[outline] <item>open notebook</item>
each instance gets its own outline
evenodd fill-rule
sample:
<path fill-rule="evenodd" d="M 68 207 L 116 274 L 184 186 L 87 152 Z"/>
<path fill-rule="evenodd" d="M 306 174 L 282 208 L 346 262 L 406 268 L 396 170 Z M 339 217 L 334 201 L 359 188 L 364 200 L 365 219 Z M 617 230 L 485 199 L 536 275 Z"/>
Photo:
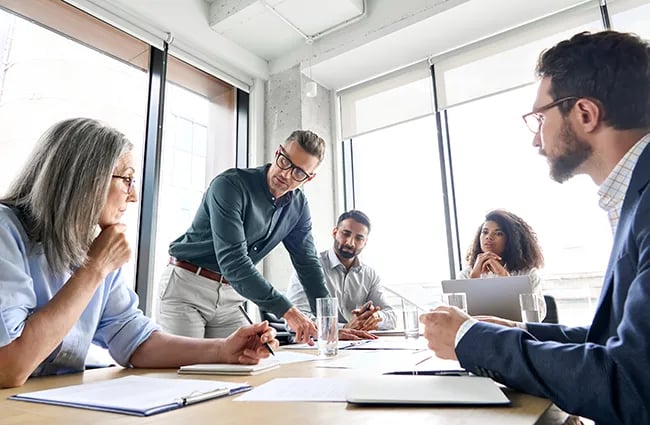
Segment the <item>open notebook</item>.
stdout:
<path fill-rule="evenodd" d="M 493 406 L 510 405 L 510 401 L 495 382 L 488 378 L 473 376 L 410 376 L 384 375 L 350 380 L 346 392 L 346 400 L 350 403 L 368 405 L 464 405 Z"/>

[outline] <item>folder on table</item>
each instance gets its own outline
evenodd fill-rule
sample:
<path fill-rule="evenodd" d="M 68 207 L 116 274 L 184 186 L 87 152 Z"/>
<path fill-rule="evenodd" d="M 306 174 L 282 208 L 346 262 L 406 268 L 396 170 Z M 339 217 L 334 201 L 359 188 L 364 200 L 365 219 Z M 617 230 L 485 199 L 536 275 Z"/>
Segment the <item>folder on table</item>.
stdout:
<path fill-rule="evenodd" d="M 219 381 L 184 379 L 156 378 L 140 376 L 130 376 L 116 379 L 19 394 L 8 398 L 16 400 L 80 408 L 141 416 L 148 416 L 183 407 L 212 399 L 235 394 L 252 389 L 246 384 Z"/>
<path fill-rule="evenodd" d="M 486 406 L 503 406 L 511 403 L 495 382 L 488 378 L 473 376 L 418 376 L 384 375 L 350 380 L 346 392 L 346 399 L 349 403 L 365 405 L 437 405 L 444 406 L 463 405 Z"/>

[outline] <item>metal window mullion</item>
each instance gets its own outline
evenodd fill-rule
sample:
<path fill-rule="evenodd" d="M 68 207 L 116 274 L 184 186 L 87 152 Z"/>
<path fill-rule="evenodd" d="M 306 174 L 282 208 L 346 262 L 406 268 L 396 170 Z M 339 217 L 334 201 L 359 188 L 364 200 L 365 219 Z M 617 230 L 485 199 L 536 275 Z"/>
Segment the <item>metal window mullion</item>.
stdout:
<path fill-rule="evenodd" d="M 249 93 L 237 88 L 236 91 L 236 159 L 235 167 L 239 168 L 244 168 L 248 167 L 249 136 L 248 132 L 249 118 L 250 97 Z"/>
<path fill-rule="evenodd" d="M 451 163 L 451 158 L 449 146 L 449 136 L 446 115 L 446 111 L 440 111 L 437 98 L 436 80 L 435 71 L 435 65 L 431 65 L 431 80 L 433 88 L 433 97 L 435 116 L 437 131 L 437 142 L 439 154 L 439 158 L 443 204 L 449 265 L 449 275 L 451 279 L 454 279 L 460 263 L 455 263 L 456 253 L 460 254 L 460 249 L 458 245 L 458 232 L 455 196 Z M 447 166 L 449 166 L 450 174 L 447 173 Z M 445 138 L 447 142 L 445 145 Z"/>
<path fill-rule="evenodd" d="M 149 89 L 146 122 L 146 135 L 145 139 L 142 172 L 142 186 L 140 200 L 140 212 L 138 246 L 136 264 L 136 276 L 135 291 L 139 297 L 139 307 L 147 316 L 152 317 L 152 294 L 158 205 L 162 151 L 162 140 L 165 86 L 168 44 L 164 43 L 163 51 L 152 46 L 150 52 L 149 79 Z"/>

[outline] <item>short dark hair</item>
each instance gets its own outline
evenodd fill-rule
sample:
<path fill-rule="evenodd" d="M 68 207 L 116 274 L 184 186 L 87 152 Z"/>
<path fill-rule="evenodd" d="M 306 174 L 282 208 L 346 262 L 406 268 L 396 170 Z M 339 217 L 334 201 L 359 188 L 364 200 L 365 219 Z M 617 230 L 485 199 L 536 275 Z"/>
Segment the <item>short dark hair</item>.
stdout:
<path fill-rule="evenodd" d="M 325 153 L 325 141 L 314 132 L 307 130 L 294 130 L 286 140 L 285 145 L 292 141 L 296 142 L 304 150 L 309 154 L 318 158 L 319 164 L 324 159 Z"/>
<path fill-rule="evenodd" d="M 479 227 L 476 233 L 472 244 L 467 254 L 467 261 L 470 267 L 473 266 L 478 255 L 483 252 L 480 246 L 480 240 L 483 224 L 488 221 L 496 222 L 505 234 L 506 238 L 505 250 L 501 256 L 508 271 L 513 272 L 527 272 L 534 268 L 540 268 L 544 265 L 544 260 L 541 248 L 539 245 L 536 233 L 533 230 L 522 218 L 508 211 L 500 209 L 490 211 L 486 214 L 484 222 Z"/>
<path fill-rule="evenodd" d="M 621 130 L 634 129 L 644 129 L 650 126 L 650 45 L 637 35 L 612 31 L 604 31 L 595 33 L 582 32 L 544 51 L 540 55 L 536 69 L 537 76 L 551 78 L 550 93 L 554 99 L 571 96 L 589 98 L 598 102 L 602 109 L 603 121 L 615 129 Z M 567 114 L 575 102 L 566 102 L 558 106 L 563 115 Z"/>
<path fill-rule="evenodd" d="M 350 219 L 350 218 L 359 223 L 367 227 L 369 233 L 371 229 L 371 224 L 369 219 L 367 215 L 361 211 L 353 209 L 343 213 L 340 215 L 337 221 L 337 228 L 343 220 Z"/>

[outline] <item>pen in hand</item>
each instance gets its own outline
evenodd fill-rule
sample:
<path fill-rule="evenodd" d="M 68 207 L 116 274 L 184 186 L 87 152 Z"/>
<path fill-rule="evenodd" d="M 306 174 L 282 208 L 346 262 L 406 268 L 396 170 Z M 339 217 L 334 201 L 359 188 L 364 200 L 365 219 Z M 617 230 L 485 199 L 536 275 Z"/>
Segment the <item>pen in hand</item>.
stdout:
<path fill-rule="evenodd" d="M 249 324 L 253 325 L 253 322 L 242 305 L 238 305 L 239 309 L 242 313 L 246 319 L 249 323 Z M 275 356 L 275 354 L 270 345 L 266 342 L 265 341 L 264 345 L 271 355 Z"/>

